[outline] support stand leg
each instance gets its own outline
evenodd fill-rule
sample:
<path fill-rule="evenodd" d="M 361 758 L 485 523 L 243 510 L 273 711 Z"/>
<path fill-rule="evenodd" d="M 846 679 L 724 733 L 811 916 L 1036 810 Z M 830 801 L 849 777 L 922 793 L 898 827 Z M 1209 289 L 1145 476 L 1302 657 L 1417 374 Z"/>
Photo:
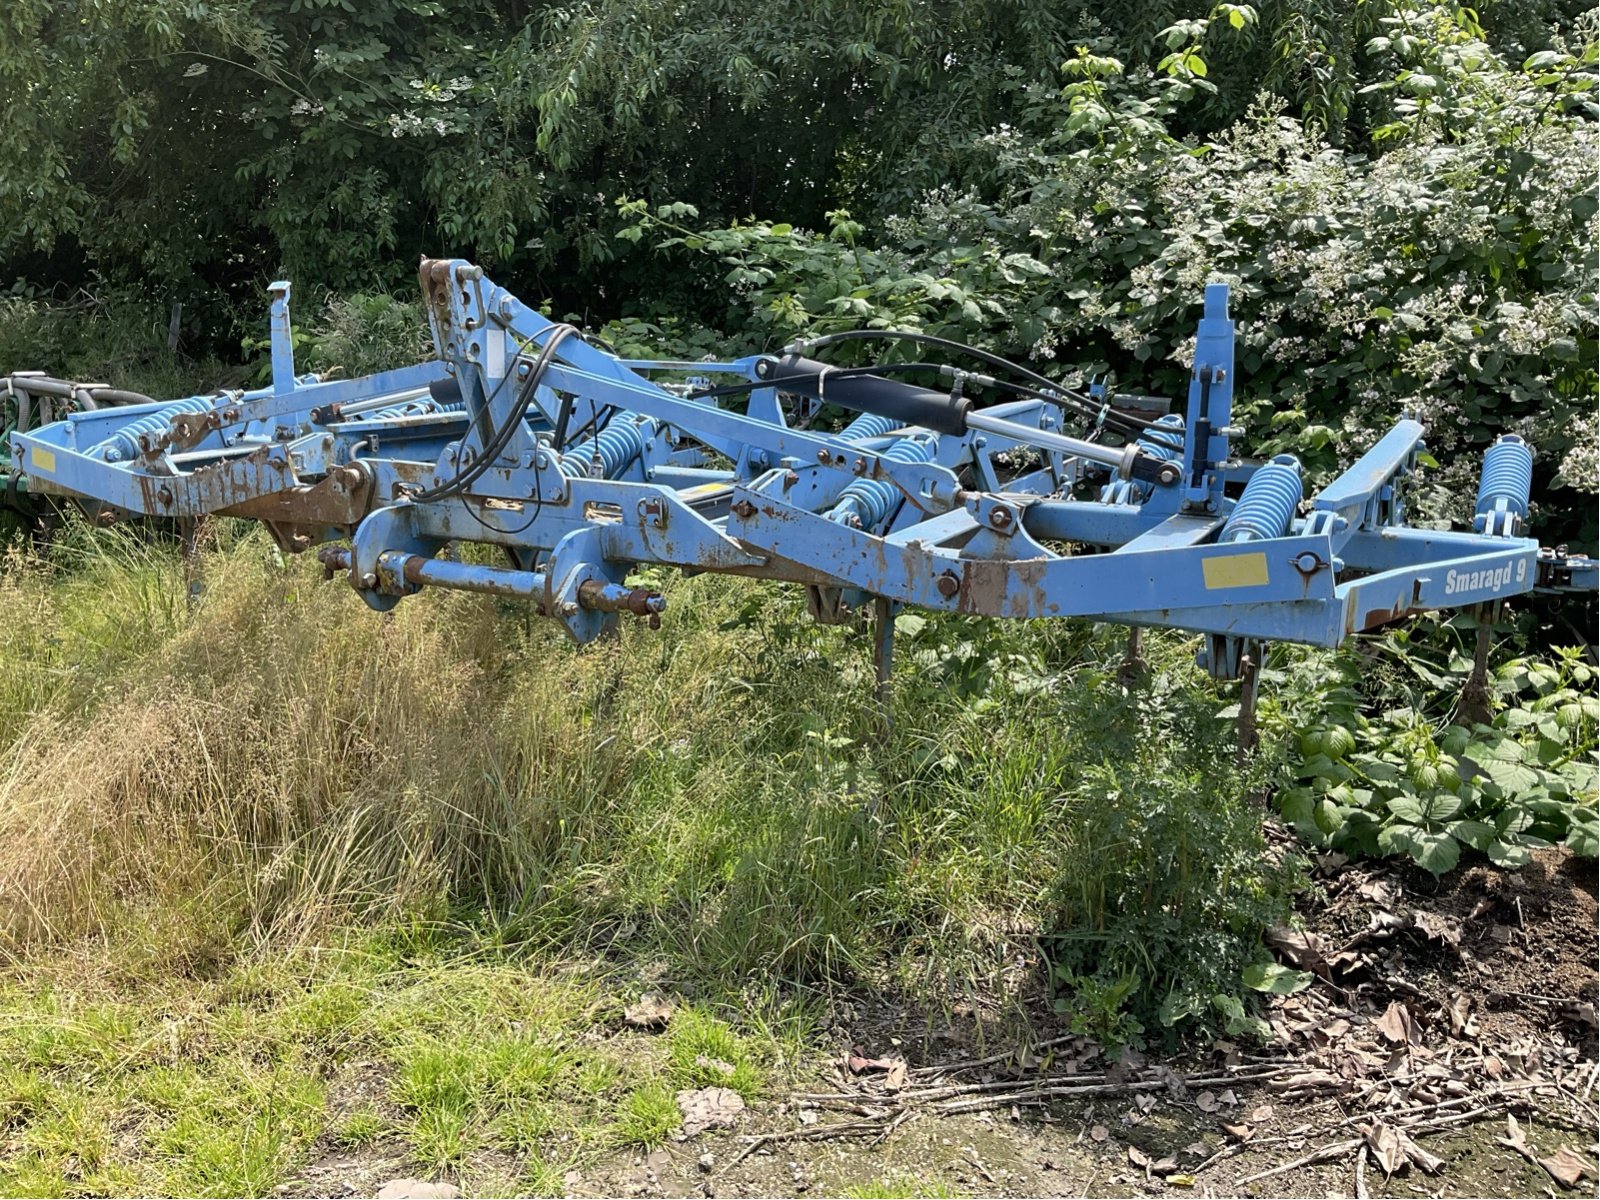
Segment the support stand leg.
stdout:
<path fill-rule="evenodd" d="M 1487 683 L 1487 666 L 1497 605 L 1491 602 L 1477 607 L 1474 614 L 1477 621 L 1473 666 L 1468 679 L 1462 689 L 1459 713 L 1461 722 L 1469 727 L 1481 724 L 1491 724 L 1493 719 L 1491 696 Z"/>

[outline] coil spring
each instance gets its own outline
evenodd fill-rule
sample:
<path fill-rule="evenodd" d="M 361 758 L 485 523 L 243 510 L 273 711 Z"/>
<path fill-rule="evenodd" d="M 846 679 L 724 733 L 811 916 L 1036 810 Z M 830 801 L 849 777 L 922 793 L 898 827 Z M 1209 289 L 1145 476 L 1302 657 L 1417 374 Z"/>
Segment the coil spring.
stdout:
<path fill-rule="evenodd" d="M 464 411 L 465 401 L 441 402 L 431 398 L 421 398 L 362 414 L 359 420 L 379 420 L 431 414 L 439 414 Z"/>
<path fill-rule="evenodd" d="M 828 520 L 860 528 L 875 528 L 887 520 L 893 513 L 903 495 L 899 488 L 887 481 L 862 479 L 851 482 L 841 493 L 835 505 L 827 514 Z M 907 437 L 896 440 L 881 456 L 887 459 L 904 463 L 927 462 L 933 457 L 934 445 L 932 438 Z"/>
<path fill-rule="evenodd" d="M 1156 420 L 1155 427 L 1148 430 L 1135 442 L 1146 454 L 1162 461 L 1175 461 L 1183 456 L 1186 420 L 1181 414 L 1167 413 Z M 1113 481 L 1101 490 L 1101 503 L 1143 503 L 1152 493 L 1154 485 L 1145 481 Z"/>
<path fill-rule="evenodd" d="M 1533 454 L 1528 444 L 1517 434 L 1503 435 L 1485 452 L 1476 506 L 1475 529 L 1481 532 L 1513 534 L 1527 513 L 1532 480 Z"/>
<path fill-rule="evenodd" d="M 890 418 L 875 414 L 865 413 L 858 416 L 837 435 L 840 439 L 852 441 L 865 440 L 884 436 L 897 426 Z"/>
<path fill-rule="evenodd" d="M 1219 539 L 1221 543 L 1252 541 L 1281 537 L 1287 532 L 1303 493 L 1299 461 L 1293 455 L 1281 454 L 1259 468 L 1248 482 L 1243 493 L 1232 511 Z"/>
<path fill-rule="evenodd" d="M 166 404 L 160 410 L 149 413 L 133 421 L 89 450 L 90 457 L 100 457 L 109 462 L 119 462 L 136 457 L 140 452 L 139 438 L 157 436 L 167 430 L 173 417 L 182 414 L 208 412 L 214 405 L 215 397 L 191 397 Z"/>
<path fill-rule="evenodd" d="M 567 478 L 614 478 L 644 452 L 644 436 L 637 418 L 631 413 L 619 412 L 599 434 L 568 447 L 561 455 L 560 469 Z M 595 467 L 596 458 L 599 463 L 598 472 Z"/>

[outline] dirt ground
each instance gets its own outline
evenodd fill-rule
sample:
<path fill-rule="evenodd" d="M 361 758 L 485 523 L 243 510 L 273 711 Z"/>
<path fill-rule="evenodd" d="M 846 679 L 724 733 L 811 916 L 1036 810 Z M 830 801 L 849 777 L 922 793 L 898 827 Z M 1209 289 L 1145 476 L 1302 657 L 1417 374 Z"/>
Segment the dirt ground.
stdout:
<path fill-rule="evenodd" d="M 1476 864 L 1440 880 L 1408 867 L 1320 860 L 1297 928 L 1268 937 L 1285 964 L 1313 973 L 1315 984 L 1271 1003 L 1269 1046 L 1214 1042 L 1167 1062 L 1129 1052 L 1115 1060 L 1041 1015 L 1029 1026 L 998 1026 L 971 1012 L 939 1017 L 880 1006 L 845 1007 L 833 1031 L 838 1057 L 820 1056 L 810 1084 L 736 1114 L 730 1127 L 672 1138 L 661 1149 L 610 1152 L 560 1181 L 570 1196 L 1124 1196 L 1147 1195 L 1350 1197 L 1594 1195 L 1597 1180 L 1596 865 L 1558 850 L 1542 851 L 1519 873 Z M 370 1195 L 406 1168 L 379 1144 L 353 1156 L 330 1149 L 284 1191 L 301 1195 Z"/>

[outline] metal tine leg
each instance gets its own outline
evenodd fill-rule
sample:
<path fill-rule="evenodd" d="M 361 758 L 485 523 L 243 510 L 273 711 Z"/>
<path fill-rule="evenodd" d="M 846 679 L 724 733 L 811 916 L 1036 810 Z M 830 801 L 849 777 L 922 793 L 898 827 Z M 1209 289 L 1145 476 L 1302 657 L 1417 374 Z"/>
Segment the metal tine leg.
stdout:
<path fill-rule="evenodd" d="M 1487 682 L 1487 668 L 1495 617 L 1499 606 L 1495 601 L 1477 606 L 1473 611 L 1477 623 L 1472 670 L 1461 692 L 1459 714 L 1462 723 L 1470 726 L 1491 724 L 1493 719 L 1491 695 Z"/>
<path fill-rule="evenodd" d="M 893 665 L 894 607 L 892 602 L 884 597 L 874 597 L 874 643 L 875 697 L 881 716 L 883 732 L 886 737 L 892 730 L 891 701 L 891 688 Z"/>
<path fill-rule="evenodd" d="M 1149 665 L 1143 654 L 1143 627 L 1133 626 L 1129 628 L 1124 656 L 1118 668 L 1117 677 L 1124 686 L 1131 687 L 1145 680 L 1149 674 Z"/>
<path fill-rule="evenodd" d="M 207 531 L 208 521 L 203 517 L 185 517 L 178 521 L 183 568 L 186 604 L 191 609 L 197 606 L 204 590 L 204 582 L 200 544 Z"/>
<path fill-rule="evenodd" d="M 1239 660 L 1239 710 L 1236 722 L 1236 762 L 1241 766 L 1259 747 L 1259 735 L 1256 723 L 1256 704 L 1259 688 L 1259 670 L 1266 648 L 1264 643 L 1247 641 L 1242 648 Z"/>

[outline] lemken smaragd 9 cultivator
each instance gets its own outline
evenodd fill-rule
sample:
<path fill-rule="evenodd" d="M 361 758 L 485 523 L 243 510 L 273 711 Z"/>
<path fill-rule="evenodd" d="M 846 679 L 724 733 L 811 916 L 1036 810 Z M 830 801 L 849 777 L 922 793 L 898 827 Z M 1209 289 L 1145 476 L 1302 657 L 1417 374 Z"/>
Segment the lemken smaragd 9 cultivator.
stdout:
<path fill-rule="evenodd" d="M 1139 627 L 1170 626 L 1206 635 L 1202 659 L 1215 677 L 1252 679 L 1259 643 L 1276 639 L 1327 646 L 1422 610 L 1491 604 L 1533 590 L 1594 591 L 1598 564 L 1524 538 L 1533 453 L 1518 436 L 1501 437 L 1485 454 L 1472 533 L 1409 528 L 1403 495 L 1422 446 L 1423 426 L 1402 419 L 1347 471 L 1307 500 L 1293 456 L 1258 463 L 1236 456 L 1234 338 L 1226 285 L 1207 287 L 1184 415 L 1148 398 L 1072 390 L 995 356 L 919 334 L 873 331 L 829 334 L 775 353 L 725 362 L 627 361 L 530 309 L 465 260 L 423 260 L 420 275 L 438 358 L 350 381 L 295 374 L 289 328 L 289 283 L 273 284 L 271 387 L 158 402 L 33 376 L 11 376 L 12 416 L 12 489 L 81 501 L 96 518 L 238 516 L 263 521 L 285 551 L 312 549 L 379 611 L 429 586 L 523 597 L 583 643 L 628 613 L 659 621 L 665 598 L 627 582 L 638 563 L 756 576 L 805 585 L 817 618 L 838 622 L 872 601 L 881 681 L 886 678 L 897 605 L 999 617 L 1078 617 Z M 808 356 L 848 338 L 920 342 L 975 369 L 924 363 L 838 368 Z M 459 540 L 501 546 L 507 565 L 480 565 L 438 555 Z M 837 433 L 810 427 L 829 405 L 854 415 Z"/>

